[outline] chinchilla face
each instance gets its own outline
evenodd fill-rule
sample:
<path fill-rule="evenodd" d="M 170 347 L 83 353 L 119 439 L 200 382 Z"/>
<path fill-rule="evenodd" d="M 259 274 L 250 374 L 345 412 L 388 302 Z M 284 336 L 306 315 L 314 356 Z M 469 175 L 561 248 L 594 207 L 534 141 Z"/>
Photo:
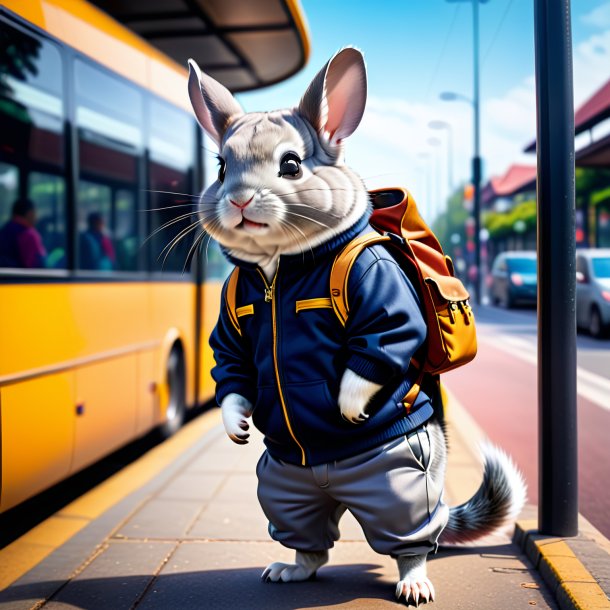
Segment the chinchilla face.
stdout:
<path fill-rule="evenodd" d="M 201 195 L 200 206 L 201 220 L 207 232 L 240 259 L 257 261 L 284 253 L 302 252 L 326 241 L 358 220 L 368 210 L 368 195 L 359 177 L 342 162 L 342 140 L 354 131 L 361 119 L 366 99 L 366 73 L 361 52 L 347 47 L 333 57 L 313 80 L 296 109 L 259 113 L 244 113 L 229 91 L 212 78 L 201 73 L 194 62 L 190 62 L 189 93 L 198 121 L 219 148 L 219 178 Z"/>

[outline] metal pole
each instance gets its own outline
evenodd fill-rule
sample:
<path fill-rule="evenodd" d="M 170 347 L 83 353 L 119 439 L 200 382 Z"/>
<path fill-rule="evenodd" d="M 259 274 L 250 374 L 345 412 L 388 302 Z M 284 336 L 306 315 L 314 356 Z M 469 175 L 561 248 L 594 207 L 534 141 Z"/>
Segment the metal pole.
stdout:
<path fill-rule="evenodd" d="M 472 0 L 473 32 L 473 64 L 474 68 L 473 81 L 474 143 L 474 153 L 472 170 L 473 188 L 473 212 L 475 223 L 475 233 L 474 237 L 476 277 L 475 282 L 475 301 L 478 306 L 481 302 L 481 281 L 482 272 L 481 268 L 480 217 L 480 193 L 481 171 L 480 144 L 480 108 L 479 59 L 479 0 Z"/>
<path fill-rule="evenodd" d="M 538 376 L 539 412 L 539 529 L 542 533 L 559 536 L 572 536 L 578 533 L 577 463 L 576 346 L 575 283 L 575 194 L 574 171 L 574 124 L 570 8 L 570 0 L 535 0 L 535 34 L 537 115 L 538 295 Z"/>

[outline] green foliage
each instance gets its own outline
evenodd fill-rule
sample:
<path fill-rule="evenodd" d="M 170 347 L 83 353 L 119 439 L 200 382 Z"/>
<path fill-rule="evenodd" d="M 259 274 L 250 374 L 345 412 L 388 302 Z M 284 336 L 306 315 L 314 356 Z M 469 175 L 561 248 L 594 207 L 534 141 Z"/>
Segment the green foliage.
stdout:
<path fill-rule="evenodd" d="M 536 201 L 531 199 L 522 202 L 506 213 L 490 212 L 486 213 L 483 220 L 483 224 L 489 232 L 492 239 L 498 239 L 515 232 L 515 226 L 522 223 L 524 233 L 534 230 L 536 226 Z"/>

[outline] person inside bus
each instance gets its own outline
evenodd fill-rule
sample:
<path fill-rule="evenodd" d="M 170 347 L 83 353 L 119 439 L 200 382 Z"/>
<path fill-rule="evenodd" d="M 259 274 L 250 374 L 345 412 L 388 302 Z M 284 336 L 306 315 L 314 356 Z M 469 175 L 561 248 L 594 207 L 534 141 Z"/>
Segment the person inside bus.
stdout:
<path fill-rule="evenodd" d="M 112 270 L 115 266 L 116 257 L 114 247 L 112 241 L 105 231 L 105 226 L 104 219 L 101 213 L 97 212 L 93 212 L 88 215 L 88 229 L 81 234 L 80 243 L 81 244 L 80 253 L 81 258 L 80 265 L 81 269 L 102 270 Z"/>
<path fill-rule="evenodd" d="M 41 235 L 36 228 L 36 210 L 33 202 L 26 198 L 19 198 L 14 203 L 12 209 L 12 217 L 0 230 L 0 266 L 5 267 L 32 268 L 41 268 L 45 266 L 46 252 Z"/>

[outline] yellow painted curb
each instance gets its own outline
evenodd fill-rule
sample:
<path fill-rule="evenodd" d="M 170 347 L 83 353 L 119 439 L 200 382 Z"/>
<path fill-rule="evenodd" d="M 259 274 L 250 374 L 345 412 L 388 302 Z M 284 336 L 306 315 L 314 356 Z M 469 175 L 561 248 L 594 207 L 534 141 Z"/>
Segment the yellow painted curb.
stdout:
<path fill-rule="evenodd" d="M 168 440 L 152 449 L 140 458 L 50 517 L 0 551 L 0 590 L 4 589 L 31 569 L 107 510 L 122 500 L 135 490 L 148 483 L 151 479 L 193 445 L 206 433 L 221 422 L 220 409 L 212 409 L 191 421 Z"/>
<path fill-rule="evenodd" d="M 550 587 L 562 610 L 566 608 L 577 610 L 610 610 L 610 602 L 603 590 L 585 566 L 575 554 L 566 541 L 560 538 L 543 536 L 536 532 L 537 522 L 530 520 L 517 521 L 515 535 L 515 540 L 524 550 L 536 568 Z"/>

